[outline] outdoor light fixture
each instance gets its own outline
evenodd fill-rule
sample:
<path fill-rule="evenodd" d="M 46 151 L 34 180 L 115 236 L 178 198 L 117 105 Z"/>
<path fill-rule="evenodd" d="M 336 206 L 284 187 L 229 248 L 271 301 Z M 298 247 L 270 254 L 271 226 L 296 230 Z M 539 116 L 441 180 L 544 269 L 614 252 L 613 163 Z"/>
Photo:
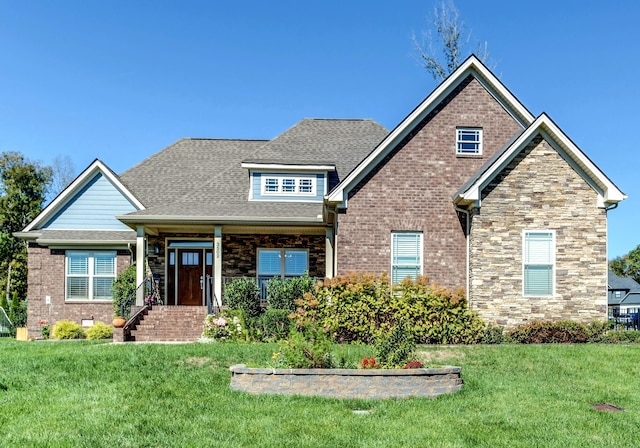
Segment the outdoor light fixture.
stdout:
<path fill-rule="evenodd" d="M 159 243 L 157 242 L 155 242 L 153 246 L 154 250 L 154 254 L 159 255 L 160 253 L 161 248 Z"/>

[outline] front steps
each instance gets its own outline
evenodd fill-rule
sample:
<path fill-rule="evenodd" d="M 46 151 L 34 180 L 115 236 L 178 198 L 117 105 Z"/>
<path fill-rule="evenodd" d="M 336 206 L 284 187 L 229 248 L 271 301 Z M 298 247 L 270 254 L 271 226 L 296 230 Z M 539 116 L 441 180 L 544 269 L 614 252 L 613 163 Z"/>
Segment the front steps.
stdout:
<path fill-rule="evenodd" d="M 126 341 L 145 342 L 192 342 L 197 341 L 201 337 L 203 330 L 204 320 L 207 314 L 207 306 L 175 306 L 155 305 L 142 316 L 137 325 L 131 329 L 130 335 Z"/>

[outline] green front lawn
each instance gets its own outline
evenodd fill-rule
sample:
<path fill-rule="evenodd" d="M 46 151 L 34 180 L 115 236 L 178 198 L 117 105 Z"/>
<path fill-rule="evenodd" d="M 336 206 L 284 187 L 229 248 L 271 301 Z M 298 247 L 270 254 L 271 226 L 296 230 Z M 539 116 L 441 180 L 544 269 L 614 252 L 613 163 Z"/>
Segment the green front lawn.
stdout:
<path fill-rule="evenodd" d="M 252 396 L 230 390 L 230 365 L 237 363 L 267 365 L 276 345 L 223 343 L 174 345 L 146 344 L 116 345 L 83 341 L 22 343 L 11 340 L 0 340 L 0 447 L 163 447 L 167 446 L 354 447 L 463 447 L 467 446 L 506 447 L 631 447 L 640 446 L 640 346 L 592 345 L 419 347 L 421 360 L 431 359 L 430 365 L 461 365 L 465 386 L 461 392 L 436 399 L 410 399 L 377 401 L 328 399 L 282 396 Z M 617 413 L 597 411 L 590 406 L 597 403 L 611 403 L 626 409 Z M 370 353 L 363 347 L 351 347 L 353 358 Z M 370 410 L 369 414 L 354 414 L 353 410 Z"/>

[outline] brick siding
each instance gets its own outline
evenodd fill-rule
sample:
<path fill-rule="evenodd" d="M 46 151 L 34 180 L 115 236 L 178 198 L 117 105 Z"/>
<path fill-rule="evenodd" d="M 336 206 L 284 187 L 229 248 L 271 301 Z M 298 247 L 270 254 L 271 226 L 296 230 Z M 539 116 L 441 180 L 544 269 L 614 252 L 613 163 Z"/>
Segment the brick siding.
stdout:
<path fill-rule="evenodd" d="M 337 242 L 339 275 L 356 270 L 364 270 L 378 273 L 391 271 L 391 231 L 423 231 L 424 261 L 423 272 L 433 280 L 452 288 L 466 286 L 466 245 L 464 216 L 456 213 L 451 197 L 477 169 L 521 129 L 519 125 L 476 79 L 469 76 L 429 115 L 358 185 L 350 193 L 346 213 L 339 215 Z M 479 156 L 456 156 L 456 126 L 483 127 L 483 154 Z"/>
<path fill-rule="evenodd" d="M 83 319 L 90 319 L 110 324 L 113 318 L 112 302 L 65 302 L 65 251 L 41 246 L 34 243 L 29 243 L 28 252 L 28 299 L 27 322 L 29 338 L 41 337 L 39 320 L 46 320 L 52 328 L 58 320 L 70 320 L 80 324 Z M 129 265 L 130 257 L 127 251 L 118 251 L 117 262 L 117 273 L 121 272 Z M 45 304 L 47 294 L 51 299 L 50 305 Z"/>
<path fill-rule="evenodd" d="M 481 207 L 472 218 L 470 248 L 471 267 L 470 305 L 488 323 L 509 327 L 535 320 L 553 320 L 568 319 L 584 322 L 606 319 L 607 295 L 607 234 L 606 211 L 596 207 L 597 194 L 584 180 L 548 143 L 538 135 L 482 193 Z M 522 297 L 522 246 L 523 230 L 556 230 L 556 294 L 550 298 Z"/>

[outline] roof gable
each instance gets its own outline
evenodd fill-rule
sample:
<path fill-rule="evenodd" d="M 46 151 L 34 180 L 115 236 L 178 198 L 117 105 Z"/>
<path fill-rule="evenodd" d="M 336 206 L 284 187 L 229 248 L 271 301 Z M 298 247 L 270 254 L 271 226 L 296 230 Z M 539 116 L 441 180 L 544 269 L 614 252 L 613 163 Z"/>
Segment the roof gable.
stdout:
<path fill-rule="evenodd" d="M 475 55 L 471 55 L 400 123 L 388 134 L 386 138 L 355 167 L 327 196 L 328 202 L 341 203 L 346 203 L 348 192 L 354 187 L 369 173 L 426 117 L 469 76 L 473 76 L 504 108 L 523 128 L 529 126 L 535 118 L 524 106 Z"/>
<path fill-rule="evenodd" d="M 598 194 L 598 207 L 604 208 L 624 200 L 626 196 L 613 183 L 564 133 L 544 112 L 522 133 L 512 142 L 499 151 L 478 170 L 475 175 L 466 182 L 458 192 L 454 194 L 453 200 L 455 204 L 467 206 L 474 203 L 479 203 L 482 190 L 524 149 L 533 138 L 540 135 L 568 162 Z"/>
<path fill-rule="evenodd" d="M 128 228 L 115 218 L 115 214 L 131 212 L 145 208 L 132 193 L 131 194 L 114 173 L 100 160 L 97 159 L 86 169 L 63 191 L 25 228 L 23 232 L 42 229 L 82 229 L 123 230 Z"/>

